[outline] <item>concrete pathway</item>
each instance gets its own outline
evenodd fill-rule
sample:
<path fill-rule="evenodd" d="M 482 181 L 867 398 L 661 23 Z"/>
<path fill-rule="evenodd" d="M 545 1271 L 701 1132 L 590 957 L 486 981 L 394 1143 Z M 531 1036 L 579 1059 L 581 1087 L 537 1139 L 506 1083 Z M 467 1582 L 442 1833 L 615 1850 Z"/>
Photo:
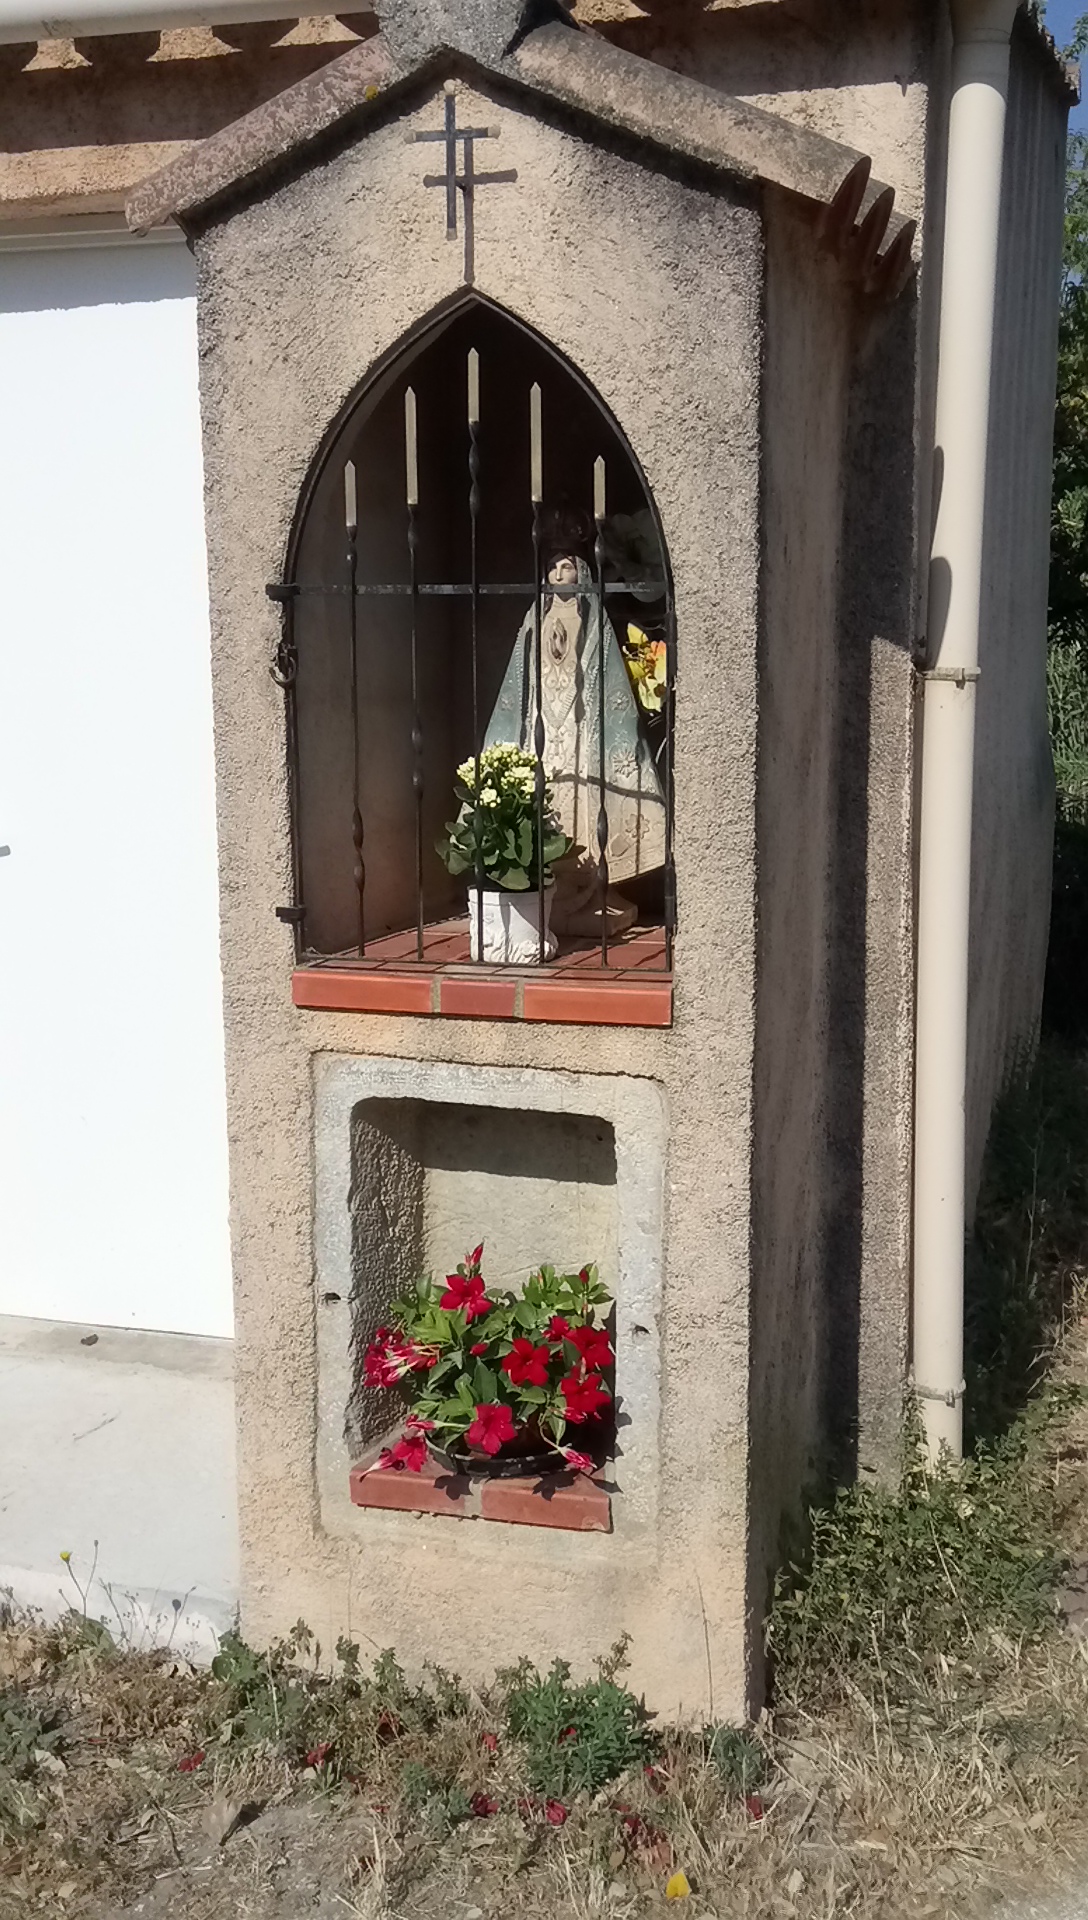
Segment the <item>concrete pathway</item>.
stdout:
<path fill-rule="evenodd" d="M 68 1605 L 83 1603 L 59 1555 L 70 1552 L 72 1572 L 87 1591 L 87 1611 L 135 1648 L 167 1643 L 192 1658 L 207 1658 L 235 1616 L 238 1583 L 233 1398 L 233 1349 L 231 1341 L 64 1324 L 0 1315 L 0 1590 L 54 1618 Z"/>

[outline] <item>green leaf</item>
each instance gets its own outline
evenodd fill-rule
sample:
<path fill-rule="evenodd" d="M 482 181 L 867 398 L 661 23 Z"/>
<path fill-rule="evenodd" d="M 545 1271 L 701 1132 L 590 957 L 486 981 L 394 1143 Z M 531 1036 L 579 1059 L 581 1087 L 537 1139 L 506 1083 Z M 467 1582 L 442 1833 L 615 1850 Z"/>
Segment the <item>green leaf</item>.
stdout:
<path fill-rule="evenodd" d="M 494 1401 L 498 1392 L 498 1377 L 481 1359 L 477 1359 L 474 1370 L 473 1378 L 476 1403 Z"/>
<path fill-rule="evenodd" d="M 460 1419 L 465 1413 L 466 1409 L 464 1401 L 460 1396 L 440 1403 L 437 1409 L 436 1417 L 444 1423 Z"/>

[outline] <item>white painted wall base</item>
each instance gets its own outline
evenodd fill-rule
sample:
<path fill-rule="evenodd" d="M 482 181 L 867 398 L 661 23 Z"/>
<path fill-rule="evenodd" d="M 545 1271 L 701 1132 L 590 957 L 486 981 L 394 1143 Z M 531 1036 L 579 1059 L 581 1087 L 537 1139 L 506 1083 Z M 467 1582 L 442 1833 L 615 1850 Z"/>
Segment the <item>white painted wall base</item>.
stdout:
<path fill-rule="evenodd" d="M 59 1554 L 68 1551 L 92 1617 L 103 1619 L 120 1643 L 142 1648 L 167 1644 L 192 1659 L 208 1659 L 236 1617 L 238 1586 L 232 1342 L 0 1317 L 0 1591 L 51 1619 L 83 1601 Z"/>

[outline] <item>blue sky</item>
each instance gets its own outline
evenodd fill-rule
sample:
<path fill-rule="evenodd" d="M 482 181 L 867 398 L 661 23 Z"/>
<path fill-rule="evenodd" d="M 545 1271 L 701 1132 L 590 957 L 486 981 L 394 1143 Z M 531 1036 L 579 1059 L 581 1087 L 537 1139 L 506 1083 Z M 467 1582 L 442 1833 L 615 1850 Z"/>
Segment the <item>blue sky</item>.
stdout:
<path fill-rule="evenodd" d="M 1069 41 L 1077 18 L 1083 13 L 1088 11 L 1088 0 L 1048 0 L 1046 8 L 1046 26 L 1061 48 Z M 1088 107 L 1083 102 L 1071 117 L 1071 127 L 1088 128 Z M 1088 79 L 1088 59 L 1085 64 L 1086 79 Z"/>

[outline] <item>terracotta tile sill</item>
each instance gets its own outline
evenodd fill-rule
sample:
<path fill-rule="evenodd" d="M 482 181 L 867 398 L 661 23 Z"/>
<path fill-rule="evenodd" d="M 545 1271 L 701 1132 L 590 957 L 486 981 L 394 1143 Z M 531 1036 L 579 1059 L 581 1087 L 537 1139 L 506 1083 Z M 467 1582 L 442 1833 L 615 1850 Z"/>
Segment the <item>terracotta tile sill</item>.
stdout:
<path fill-rule="evenodd" d="M 308 955 L 292 976 L 293 1004 L 301 1009 L 404 1014 L 437 1017 L 667 1028 L 672 1022 L 672 979 L 665 927 L 637 924 L 610 944 L 608 968 L 601 968 L 599 946 L 585 938 L 563 941 L 557 959 L 539 968 L 472 964 L 468 918 L 429 923 L 423 930 L 422 957 L 418 957 L 416 930 L 379 936 L 367 944 L 365 955 Z"/>
<path fill-rule="evenodd" d="M 672 982 L 668 977 L 650 978 L 624 972 L 600 979 L 567 975 L 550 979 L 526 979 L 522 974 L 473 968 L 471 973 L 441 970 L 421 964 L 408 971 L 385 966 L 344 968 L 328 965 L 297 968 L 292 977 L 293 1005 L 305 1010 L 392 1013 L 461 1018 L 642 1027 L 669 1027 L 672 1022 Z"/>
<path fill-rule="evenodd" d="M 350 1498 L 356 1506 L 425 1514 L 440 1514 L 575 1531 L 611 1532 L 611 1502 L 609 1492 L 596 1476 L 575 1476 L 568 1473 L 498 1480 L 449 1473 L 429 1459 L 419 1474 L 402 1469 L 383 1469 L 364 1461 L 350 1470 Z"/>

